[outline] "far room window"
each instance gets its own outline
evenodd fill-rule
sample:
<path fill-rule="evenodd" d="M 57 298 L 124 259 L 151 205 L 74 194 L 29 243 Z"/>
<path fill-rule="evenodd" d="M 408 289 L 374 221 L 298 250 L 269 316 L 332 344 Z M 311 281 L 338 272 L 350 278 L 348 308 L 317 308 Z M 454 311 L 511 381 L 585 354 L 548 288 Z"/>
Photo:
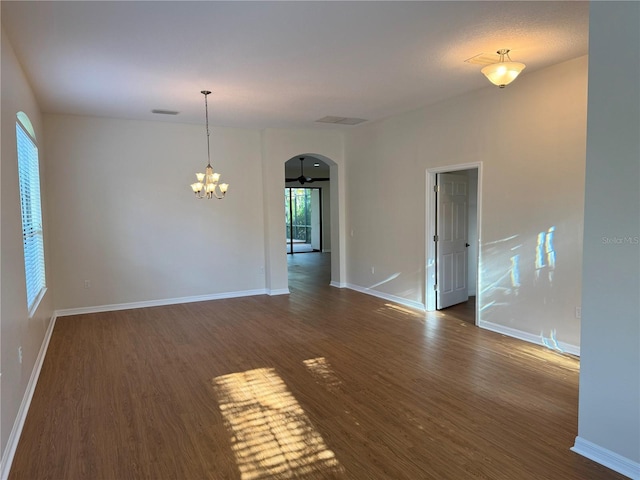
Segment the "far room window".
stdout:
<path fill-rule="evenodd" d="M 29 311 L 29 316 L 32 316 L 46 289 L 43 232 L 41 207 L 38 151 L 35 141 L 35 135 L 33 127 L 28 117 L 20 111 L 17 115 L 16 129 L 19 182 L 25 269 L 27 306 Z"/>

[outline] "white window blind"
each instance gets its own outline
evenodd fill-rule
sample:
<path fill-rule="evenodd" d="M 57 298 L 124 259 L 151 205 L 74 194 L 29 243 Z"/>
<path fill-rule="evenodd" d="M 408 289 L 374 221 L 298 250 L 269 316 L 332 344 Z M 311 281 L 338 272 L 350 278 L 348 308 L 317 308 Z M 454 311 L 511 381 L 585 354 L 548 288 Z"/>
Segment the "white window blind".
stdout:
<path fill-rule="evenodd" d="M 31 314 L 46 286 L 45 277 L 44 247 L 42 221 L 38 156 L 38 150 L 33 140 L 17 121 L 16 125 L 19 181 L 21 205 L 26 282 L 27 306 Z"/>

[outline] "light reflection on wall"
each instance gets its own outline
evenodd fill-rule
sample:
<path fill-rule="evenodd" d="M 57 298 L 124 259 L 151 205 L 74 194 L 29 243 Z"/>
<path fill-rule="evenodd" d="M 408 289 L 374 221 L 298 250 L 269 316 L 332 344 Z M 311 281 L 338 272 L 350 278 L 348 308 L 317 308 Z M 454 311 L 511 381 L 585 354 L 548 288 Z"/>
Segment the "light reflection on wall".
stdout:
<path fill-rule="evenodd" d="M 553 282 L 556 263 L 556 256 L 554 244 L 553 239 L 555 231 L 555 227 L 553 226 L 548 229 L 545 240 L 545 251 L 547 263 L 546 265 L 547 269 L 547 273 L 548 279 L 550 286 L 553 286 Z"/>
<path fill-rule="evenodd" d="M 219 407 L 231 437 L 232 448 L 243 480 L 278 478 L 286 479 L 303 477 L 308 474 L 325 472 L 329 476 L 343 471 L 333 452 L 327 448 L 321 436 L 314 428 L 304 411 L 273 368 L 262 368 L 253 370 L 216 377 L 213 383 L 219 402 Z"/>
<path fill-rule="evenodd" d="M 558 344 L 556 337 L 556 329 L 552 329 L 549 338 L 545 337 L 543 332 L 541 332 L 541 343 L 549 348 L 557 351 L 564 354 L 564 351 Z"/>
<path fill-rule="evenodd" d="M 534 247 L 529 243 L 517 243 L 520 235 L 515 235 L 489 243 L 484 245 L 484 256 L 491 259 L 494 265 L 501 263 L 505 267 L 501 270 L 497 269 L 483 272 L 484 286 L 482 293 L 486 298 L 495 297 L 484 303 L 484 309 L 490 304 L 495 305 L 505 304 L 501 301 L 501 297 L 519 294 L 519 289 L 523 286 L 522 275 L 527 276 L 533 271 L 533 282 L 524 282 L 525 286 L 533 284 L 534 288 L 542 284 L 549 287 L 553 287 L 554 274 L 556 266 L 556 253 L 554 245 L 555 225 L 546 230 L 538 233 Z M 533 269 L 526 268 L 528 258 L 533 264 Z"/>
<path fill-rule="evenodd" d="M 375 288 L 391 281 L 399 277 L 401 273 L 397 272 L 393 274 L 386 278 L 381 281 L 369 286 L 368 288 L 371 289 L 375 289 Z"/>
<path fill-rule="evenodd" d="M 557 268 L 557 254 L 555 244 L 557 230 L 555 225 L 543 229 L 536 234 L 520 235 L 512 235 L 483 245 L 483 261 L 481 266 L 483 283 L 480 292 L 480 310 L 484 321 L 490 322 L 499 319 L 502 324 L 507 317 L 514 325 L 520 324 L 519 328 L 526 329 L 522 322 L 523 317 L 529 312 L 536 311 L 541 322 L 532 332 L 543 330 L 540 334 L 540 343 L 554 350 L 561 352 L 556 336 L 557 311 L 552 308 L 557 299 L 554 290 Z M 551 332 L 546 337 L 544 331 Z"/>
<path fill-rule="evenodd" d="M 515 255 L 511 257 L 511 270 L 510 268 L 511 276 L 511 285 L 515 295 L 517 296 L 519 294 L 520 282 L 519 258 L 519 255 Z"/>

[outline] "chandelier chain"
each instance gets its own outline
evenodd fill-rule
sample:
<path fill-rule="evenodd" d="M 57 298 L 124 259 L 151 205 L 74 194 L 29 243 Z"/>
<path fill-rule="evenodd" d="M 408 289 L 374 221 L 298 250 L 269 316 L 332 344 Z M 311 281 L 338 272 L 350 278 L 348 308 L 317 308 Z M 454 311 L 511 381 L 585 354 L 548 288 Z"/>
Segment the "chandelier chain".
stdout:
<path fill-rule="evenodd" d="M 205 101 L 205 120 L 206 126 L 207 146 L 208 162 L 208 166 L 211 166 L 210 157 L 210 134 L 208 118 L 208 104 L 207 97 L 210 92 L 206 91 L 204 91 Z"/>

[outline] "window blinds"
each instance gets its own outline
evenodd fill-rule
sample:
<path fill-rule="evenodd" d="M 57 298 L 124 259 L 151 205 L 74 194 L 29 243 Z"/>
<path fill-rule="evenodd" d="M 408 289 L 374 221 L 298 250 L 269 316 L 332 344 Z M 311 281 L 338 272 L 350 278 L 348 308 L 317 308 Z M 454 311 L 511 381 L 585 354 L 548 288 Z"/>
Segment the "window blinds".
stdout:
<path fill-rule="evenodd" d="M 20 124 L 16 122 L 17 140 L 19 181 L 23 234 L 27 303 L 30 314 L 36 302 L 46 285 L 45 280 L 44 245 L 43 237 L 38 157 L 38 149 L 33 141 Z"/>

